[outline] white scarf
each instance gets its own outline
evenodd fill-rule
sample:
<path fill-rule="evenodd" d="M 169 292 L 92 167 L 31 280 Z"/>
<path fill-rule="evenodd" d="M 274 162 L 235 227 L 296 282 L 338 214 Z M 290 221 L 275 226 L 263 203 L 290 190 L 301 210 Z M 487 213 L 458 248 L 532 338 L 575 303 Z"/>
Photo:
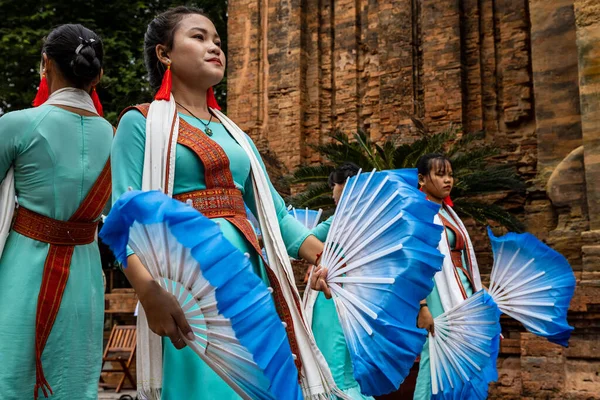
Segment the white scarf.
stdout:
<path fill-rule="evenodd" d="M 0 258 L 1 256 L 7 239 L 10 232 L 15 209 L 17 205 L 14 180 L 14 168 L 10 167 L 0 185 Z M 91 98 L 89 94 L 83 90 L 72 88 L 63 88 L 52 93 L 52 94 L 44 104 L 53 105 L 62 105 L 80 109 L 97 114 Z"/>
<path fill-rule="evenodd" d="M 445 312 L 449 310 L 464 301 L 455 273 L 455 268 L 451 256 L 451 252 L 448 243 L 446 233 L 442 232 L 442 238 L 439 243 L 438 249 L 444 256 L 442 270 L 436 273 L 434 277 L 435 283 Z M 463 223 L 451 207 L 445 206 L 446 210 L 457 224 L 465 239 L 465 243 L 472 266 L 472 280 L 475 287 L 473 288 L 474 292 L 481 290 L 482 286 L 477 262 L 472 244 L 468 233 Z M 438 213 L 434 219 L 434 223 L 444 226 Z"/>
<path fill-rule="evenodd" d="M 301 311 L 296 308 L 296 302 L 300 300 L 286 248 L 279 228 L 278 221 L 267 178 L 253 150 L 245 133 L 234 123 L 218 110 L 210 109 L 246 153 L 251 162 L 251 172 L 258 217 L 269 262 L 269 266 L 279 281 L 285 299 L 292 316 L 302 364 L 301 380 L 304 397 L 308 399 L 327 399 L 333 394 L 346 399 L 346 397 L 335 385 L 333 378 L 325 360 L 315 343 L 311 328 L 307 323 Z M 154 101 L 150 106 L 146 123 L 146 140 L 144 168 L 142 180 L 142 190 L 152 190 L 161 189 L 172 197 L 175 170 L 174 166 L 179 120 L 173 94 L 169 101 Z M 150 331 L 143 308 L 140 306 L 138 320 L 138 389 L 141 398 L 160 399 L 162 386 L 162 343 L 160 337 Z"/>

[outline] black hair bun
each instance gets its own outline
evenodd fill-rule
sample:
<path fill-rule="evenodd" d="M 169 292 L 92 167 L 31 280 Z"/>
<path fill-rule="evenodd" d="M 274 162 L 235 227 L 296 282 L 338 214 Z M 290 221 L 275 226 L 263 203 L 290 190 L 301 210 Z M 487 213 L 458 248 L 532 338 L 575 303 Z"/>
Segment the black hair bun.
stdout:
<path fill-rule="evenodd" d="M 99 75 L 101 68 L 101 63 L 96 54 L 96 52 L 92 44 L 88 44 L 82 43 L 82 47 L 77 54 L 75 54 L 71 63 L 73 74 L 78 77 L 85 79 L 92 79 Z"/>

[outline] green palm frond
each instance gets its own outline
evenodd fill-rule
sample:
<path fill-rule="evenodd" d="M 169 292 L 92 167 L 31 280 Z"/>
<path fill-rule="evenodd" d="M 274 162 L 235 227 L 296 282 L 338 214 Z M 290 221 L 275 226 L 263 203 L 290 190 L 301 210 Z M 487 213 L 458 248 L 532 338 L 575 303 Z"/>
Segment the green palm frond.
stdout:
<path fill-rule="evenodd" d="M 361 152 L 366 155 L 370 165 L 369 166 L 376 169 L 381 170 L 387 169 L 386 166 L 385 160 L 381 157 L 381 153 L 377 149 L 377 147 L 371 140 L 362 130 L 353 136 L 360 147 Z M 366 166 L 359 165 L 364 168 Z"/>
<path fill-rule="evenodd" d="M 525 228 L 524 224 L 503 208 L 494 204 L 486 204 L 479 202 L 466 199 L 456 199 L 454 202 L 454 209 L 460 216 L 467 216 L 472 218 L 479 223 L 484 225 L 488 225 L 490 220 L 500 224 L 512 231 L 519 233 L 523 232 Z"/>
<path fill-rule="evenodd" d="M 516 173 L 514 166 L 494 164 L 491 160 L 499 151 L 495 148 L 479 141 L 485 137 L 484 132 L 462 133 L 459 127 L 452 125 L 439 133 L 429 134 L 424 125 L 414 124 L 422 137 L 410 144 L 399 144 L 391 137 L 380 143 L 374 143 L 366 132 L 359 131 L 350 136 L 338 131 L 331 135 L 331 142 L 322 145 L 312 146 L 326 161 L 325 165 L 299 167 L 290 179 L 290 183 L 311 183 L 303 192 L 290 198 L 291 204 L 297 207 L 322 208 L 326 211 L 335 208 L 327 182 L 328 177 L 334 167 L 348 161 L 353 162 L 367 172 L 375 168 L 382 170 L 404 168 L 414 168 L 419 158 L 428 153 L 442 153 L 452 159 L 456 180 L 452 195 L 457 211 L 460 215 L 474 218 L 478 223 L 487 224 L 491 219 L 512 230 L 520 232 L 524 229 L 524 225 L 502 207 L 492 204 L 485 204 L 473 199 L 474 196 L 501 191 L 522 192 L 525 188 L 524 182 Z"/>
<path fill-rule="evenodd" d="M 303 208 L 307 207 L 311 209 L 316 209 L 321 208 L 324 210 L 332 209 L 335 205 L 332 196 L 332 191 L 326 182 L 324 183 L 315 183 L 310 185 L 302 192 L 289 198 L 288 203 L 298 208 Z"/>
<path fill-rule="evenodd" d="M 409 145 L 405 145 L 397 147 L 397 152 L 394 157 L 394 164 L 395 168 L 410 168 L 415 167 L 418 160 L 422 155 L 430 153 L 444 153 L 444 147 L 446 143 L 456 137 L 456 133 L 452 130 L 448 129 L 439 133 L 425 136 Z"/>
<path fill-rule="evenodd" d="M 452 161 L 453 166 L 455 170 L 468 169 L 479 169 L 483 167 L 489 158 L 498 154 L 498 149 L 492 146 L 486 146 L 488 145 L 468 150 L 464 149 L 459 152 L 455 152 L 453 155 L 449 157 Z"/>
<path fill-rule="evenodd" d="M 505 190 L 509 190 L 522 193 L 525 189 L 525 184 L 512 167 L 504 165 L 492 165 L 476 171 L 472 171 L 458 170 L 458 174 L 456 174 L 456 179 L 455 189 L 453 189 L 453 196 L 456 197 L 486 193 Z"/>
<path fill-rule="evenodd" d="M 452 158 L 456 153 L 463 151 L 467 148 L 472 145 L 474 141 L 484 139 L 485 137 L 485 131 L 476 131 L 478 132 L 467 133 L 463 133 L 462 137 L 454 142 L 449 148 L 446 153 L 448 157 Z"/>
<path fill-rule="evenodd" d="M 320 182 L 327 181 L 329 176 L 336 168 L 332 165 L 320 165 L 318 166 L 302 166 L 295 170 L 292 176 L 289 181 L 293 184 Z"/>
<path fill-rule="evenodd" d="M 395 165 L 394 163 L 397 145 L 396 147 L 395 143 L 391 140 L 387 140 L 381 145 L 375 144 L 375 148 L 379 157 L 380 157 L 382 161 L 385 166 L 386 167 L 382 169 L 394 169 Z"/>
<path fill-rule="evenodd" d="M 335 165 L 341 164 L 345 162 L 352 162 L 364 168 L 371 166 L 371 162 L 368 156 L 364 152 L 361 145 L 355 141 L 350 141 L 348 136 L 340 132 L 336 132 L 331 136 L 332 142 L 327 144 L 312 146 L 311 147 L 325 158 L 329 162 Z"/>

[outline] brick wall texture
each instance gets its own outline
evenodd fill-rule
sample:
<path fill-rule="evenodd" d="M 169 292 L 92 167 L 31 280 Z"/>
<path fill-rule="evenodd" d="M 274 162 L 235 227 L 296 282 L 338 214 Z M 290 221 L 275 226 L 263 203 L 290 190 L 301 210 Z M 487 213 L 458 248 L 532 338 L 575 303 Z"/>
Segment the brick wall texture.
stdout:
<path fill-rule="evenodd" d="M 362 128 L 376 141 L 391 135 L 408 142 L 416 138 L 410 116 L 419 117 L 433 132 L 454 123 L 469 131 L 485 130 L 487 140 L 502 150 L 498 160 L 515 164 L 528 185 L 527 195 L 516 199 L 501 194 L 485 200 L 502 203 L 526 222 L 528 230 L 568 257 L 579 282 L 568 319 L 575 328 L 569 348 L 562 349 L 523 331 L 519 324 L 508 319 L 502 321 L 505 337 L 498 363 L 500 378 L 491 390 L 490 399 L 600 399 L 600 0 L 229 0 L 228 113 L 255 141 L 259 147 L 281 162 L 280 172 L 304 164 L 316 164 L 321 161 L 309 145 L 325 142 L 328 134 L 338 129 L 350 134 Z M 489 249 L 483 229 L 467 221 L 478 250 L 484 278 L 489 274 Z"/>

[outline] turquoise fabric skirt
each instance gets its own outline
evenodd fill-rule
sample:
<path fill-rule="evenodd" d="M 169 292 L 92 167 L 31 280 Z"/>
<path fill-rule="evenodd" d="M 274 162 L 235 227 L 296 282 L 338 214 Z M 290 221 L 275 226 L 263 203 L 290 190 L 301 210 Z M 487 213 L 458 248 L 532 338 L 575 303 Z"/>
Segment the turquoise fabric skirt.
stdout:
<path fill-rule="evenodd" d="M 345 338 L 337 313 L 334 302 L 335 301 L 326 299 L 322 291 L 318 296 L 314 306 L 312 327 L 316 343 L 328 364 L 336 384 L 338 387 L 353 399 L 359 400 L 364 399 L 372 399 L 372 397 L 361 395 L 358 382 L 354 379 L 352 363 L 351 357 L 347 347 Z"/>
<path fill-rule="evenodd" d="M 48 399 L 57 400 L 68 400 L 72 399 L 97 400 L 102 353 L 104 310 L 103 284 L 99 252 L 96 243 L 75 247 L 69 277 L 57 316 L 42 355 L 42 364 L 45 376 L 55 394 Z M 11 231 L 0 261 L 0 379 L 0 399 L 5 400 L 33 399 L 35 380 L 35 327 L 37 303 L 44 267 L 49 245 Z M 40 397 L 44 398 L 40 389 Z"/>

